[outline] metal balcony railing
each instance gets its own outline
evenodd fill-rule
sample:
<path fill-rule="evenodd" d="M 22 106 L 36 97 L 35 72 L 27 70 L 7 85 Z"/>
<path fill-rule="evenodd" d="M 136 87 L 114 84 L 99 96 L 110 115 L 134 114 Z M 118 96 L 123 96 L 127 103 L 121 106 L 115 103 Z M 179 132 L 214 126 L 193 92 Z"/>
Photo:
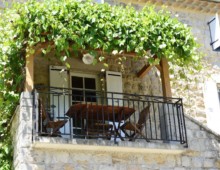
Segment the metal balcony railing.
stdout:
<path fill-rule="evenodd" d="M 60 136 L 64 138 L 101 139 L 106 140 L 112 140 L 116 142 L 128 140 L 134 142 L 138 140 L 149 142 L 156 140 L 166 142 L 175 141 L 187 145 L 187 139 L 184 114 L 183 109 L 182 99 L 178 98 L 173 98 L 154 96 L 121 93 L 109 92 L 103 92 L 88 90 L 48 87 L 44 87 L 36 87 L 33 93 L 34 103 L 35 108 L 33 113 L 34 123 L 33 131 L 35 135 L 56 136 Z"/>

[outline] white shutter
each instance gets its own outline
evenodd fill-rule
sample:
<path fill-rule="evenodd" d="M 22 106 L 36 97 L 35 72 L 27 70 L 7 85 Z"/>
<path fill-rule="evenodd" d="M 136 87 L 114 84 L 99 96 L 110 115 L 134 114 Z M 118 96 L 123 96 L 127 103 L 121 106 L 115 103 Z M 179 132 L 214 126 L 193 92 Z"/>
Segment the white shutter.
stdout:
<path fill-rule="evenodd" d="M 207 126 L 211 129 L 220 134 L 220 128 L 219 124 L 220 118 L 220 114 L 219 101 L 217 87 L 215 82 L 213 81 L 209 81 L 205 83 L 204 94 L 204 99 L 206 111 L 207 121 Z"/>
<path fill-rule="evenodd" d="M 122 74 L 120 72 L 106 71 L 106 88 L 107 92 L 114 92 L 121 93 L 123 92 L 122 83 Z M 123 101 L 121 99 L 123 98 L 122 94 L 120 94 L 108 93 L 107 98 L 108 96 L 108 105 L 112 105 L 114 104 L 116 106 L 120 106 L 118 105 L 122 106 L 123 105 Z M 114 98 L 114 100 L 111 99 Z"/>
<path fill-rule="evenodd" d="M 58 117 L 64 117 L 69 108 L 70 98 L 68 94 L 71 92 L 66 89 L 65 90 L 62 88 L 68 88 L 69 83 L 68 78 L 68 72 L 65 66 L 51 66 L 49 67 L 50 83 L 50 87 L 57 87 L 55 88 L 51 88 L 50 103 L 51 107 L 51 111 L 54 116 L 55 120 Z M 65 126 L 59 130 L 63 133 L 69 133 L 69 122 L 65 124 Z"/>
<path fill-rule="evenodd" d="M 210 43 L 212 46 L 213 50 L 220 50 L 220 27 L 218 15 L 217 13 L 216 15 L 213 19 L 208 22 L 210 30 L 211 39 L 211 43 Z"/>
<path fill-rule="evenodd" d="M 66 88 L 68 88 L 68 75 L 66 67 L 62 66 L 50 66 L 50 87 Z"/>

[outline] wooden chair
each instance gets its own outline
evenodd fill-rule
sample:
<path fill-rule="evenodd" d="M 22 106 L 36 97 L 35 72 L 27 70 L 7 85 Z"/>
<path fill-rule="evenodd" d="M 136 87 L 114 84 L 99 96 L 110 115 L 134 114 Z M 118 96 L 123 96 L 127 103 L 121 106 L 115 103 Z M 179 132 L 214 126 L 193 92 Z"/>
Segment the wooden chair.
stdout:
<path fill-rule="evenodd" d="M 140 113 L 138 122 L 137 123 L 131 122 L 126 122 L 121 126 L 120 127 L 120 128 L 129 139 L 130 141 L 134 141 L 139 135 L 143 137 L 148 141 L 148 140 L 144 134 L 142 132 L 143 129 L 149 116 L 150 112 L 150 105 L 147 106 L 147 107 L 143 109 Z M 129 133 L 127 132 L 128 130 L 129 132 Z"/>
<path fill-rule="evenodd" d="M 45 109 L 43 103 L 41 99 L 38 100 L 39 112 L 39 131 L 41 135 L 58 136 L 60 136 L 60 132 L 59 129 L 63 127 L 67 122 L 69 120 L 57 120 L 55 121 L 51 120 L 51 118 L 49 114 Z"/>

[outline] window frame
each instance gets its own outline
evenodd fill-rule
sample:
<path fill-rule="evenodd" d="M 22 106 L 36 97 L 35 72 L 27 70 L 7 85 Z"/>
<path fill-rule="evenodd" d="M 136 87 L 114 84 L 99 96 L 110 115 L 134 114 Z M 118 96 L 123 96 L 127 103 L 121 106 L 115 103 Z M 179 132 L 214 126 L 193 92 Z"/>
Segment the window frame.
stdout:
<path fill-rule="evenodd" d="M 94 78 L 95 80 L 95 90 L 93 91 L 99 91 L 99 89 L 100 85 L 99 87 L 100 82 L 98 80 L 98 75 L 94 74 L 90 73 L 92 74 L 87 73 L 75 72 L 70 72 L 70 80 L 69 78 L 70 82 L 70 86 L 71 90 L 73 88 L 72 83 L 72 78 L 73 76 L 78 77 L 82 77 L 83 79 L 83 88 L 76 88 L 74 89 L 84 90 L 82 91 L 86 90 L 90 90 L 91 89 L 86 89 L 85 86 L 85 78 Z M 83 94 L 84 100 L 82 101 L 79 100 L 78 102 L 86 102 L 85 99 L 85 93 Z M 73 101 L 71 96 L 71 104 L 73 104 Z"/>

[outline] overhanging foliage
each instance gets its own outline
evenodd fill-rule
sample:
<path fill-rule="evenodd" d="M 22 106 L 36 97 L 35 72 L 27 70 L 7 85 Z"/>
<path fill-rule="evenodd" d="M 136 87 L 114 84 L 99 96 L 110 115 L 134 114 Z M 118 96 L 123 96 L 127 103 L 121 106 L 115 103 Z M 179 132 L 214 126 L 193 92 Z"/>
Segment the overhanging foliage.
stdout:
<path fill-rule="evenodd" d="M 89 2 L 82 2 L 75 0 L 47 0 L 40 2 L 32 1 L 20 4 L 15 4 L 10 8 L 6 8 L 0 16 L 0 132 L 2 145 L 6 146 L 4 143 L 4 137 L 7 133 L 7 126 L 5 126 L 12 114 L 16 105 L 18 104 L 19 94 L 22 90 L 22 82 L 25 73 L 24 71 L 25 57 L 29 54 L 34 54 L 35 46 L 41 43 L 49 42 L 49 45 L 41 49 L 42 53 L 45 54 L 55 49 L 62 62 L 70 56 L 69 51 L 88 50 L 92 53 L 98 49 L 107 53 L 122 54 L 131 52 L 135 52 L 138 57 L 145 57 L 151 63 L 158 62 L 162 57 L 166 57 L 173 65 L 184 66 L 199 63 L 201 57 L 197 52 L 198 45 L 194 39 L 188 27 L 177 20 L 170 17 L 169 12 L 163 11 L 155 12 L 153 6 L 147 6 L 142 10 L 138 12 L 132 7 L 111 6 L 107 4 L 96 4 Z M 94 60 L 101 61 L 105 59 L 104 55 Z M 157 59 L 151 57 L 156 55 Z"/>

